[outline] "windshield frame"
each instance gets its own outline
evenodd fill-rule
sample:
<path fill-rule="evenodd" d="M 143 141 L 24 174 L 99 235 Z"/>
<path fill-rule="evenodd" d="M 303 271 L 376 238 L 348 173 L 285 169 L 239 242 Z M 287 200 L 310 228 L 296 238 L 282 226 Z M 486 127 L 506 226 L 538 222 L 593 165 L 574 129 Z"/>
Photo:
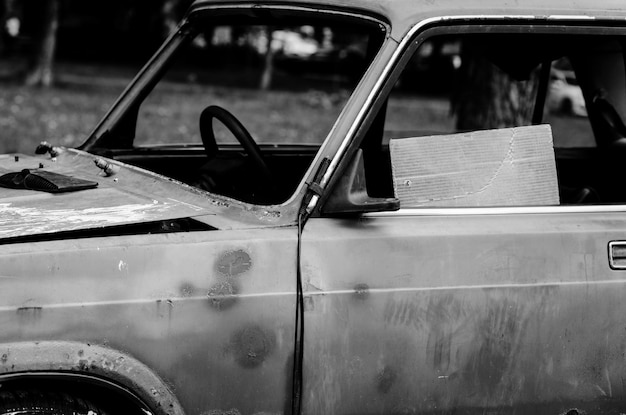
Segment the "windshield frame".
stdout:
<path fill-rule="evenodd" d="M 384 33 L 383 40 L 376 52 L 366 66 L 366 70 L 352 90 L 347 101 L 336 117 L 330 130 L 320 145 L 316 156 L 291 196 L 281 204 L 268 206 L 251 204 L 224 196 L 207 192 L 211 197 L 242 206 L 246 210 L 273 209 L 281 211 L 281 222 L 294 223 L 303 195 L 314 172 L 318 167 L 319 157 L 335 138 L 334 137 L 337 125 L 341 122 L 350 124 L 350 120 L 344 120 L 356 95 L 363 95 L 364 81 L 391 42 L 394 49 L 397 44 L 390 38 L 391 24 L 380 16 L 372 16 L 363 11 L 349 11 L 342 9 L 312 7 L 274 4 L 270 5 L 251 4 L 242 4 L 198 5 L 191 8 L 176 29 L 130 83 L 90 134 L 85 142 L 77 148 L 87 152 L 103 154 L 108 150 L 118 150 L 131 151 L 136 149 L 164 147 L 160 145 L 133 146 L 134 137 L 129 140 L 114 139 L 110 131 L 123 121 L 124 117 L 141 103 L 161 79 L 170 61 L 183 44 L 195 36 L 190 22 L 201 14 L 212 13 L 216 15 L 241 14 L 242 10 L 248 10 L 253 13 L 273 11 L 314 16 L 322 18 L 335 17 L 339 19 L 345 19 L 376 27 Z M 198 147 L 198 144 L 180 143 L 166 147 Z M 341 141 L 343 137 L 336 137 L 336 141 Z"/>

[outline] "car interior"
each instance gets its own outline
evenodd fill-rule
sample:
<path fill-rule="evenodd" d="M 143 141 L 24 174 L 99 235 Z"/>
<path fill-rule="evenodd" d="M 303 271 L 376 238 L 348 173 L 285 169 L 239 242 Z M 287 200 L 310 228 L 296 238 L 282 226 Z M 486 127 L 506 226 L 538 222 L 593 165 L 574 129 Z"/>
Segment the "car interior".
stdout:
<path fill-rule="evenodd" d="M 431 88 L 440 88 L 436 96 L 444 98 L 448 103 L 435 121 L 420 119 L 420 115 L 403 114 L 404 120 L 417 119 L 414 123 L 402 123 L 400 130 L 392 119 L 402 108 L 416 107 L 423 113 L 433 108 L 415 106 L 414 102 L 424 98 L 422 93 L 397 88 L 397 84 L 418 77 L 425 72 L 419 69 L 425 54 L 416 51 L 405 67 L 396 84 L 371 121 L 371 125 L 361 144 L 369 195 L 377 197 L 393 197 L 389 148 L 389 138 L 428 136 L 478 130 L 541 124 L 548 124 L 552 127 L 560 200 L 560 205 L 619 204 L 626 202 L 626 189 L 616 183 L 623 165 L 626 131 L 624 116 L 626 112 L 626 73 L 624 69 L 624 38 L 616 35 L 584 34 L 585 30 L 578 28 L 577 35 L 517 33 L 442 35 L 430 40 L 441 45 L 461 44 L 459 55 L 447 56 L 439 47 L 439 56 L 428 56 L 432 60 L 439 60 L 438 66 L 448 78 L 436 80 Z M 571 68 L 580 83 L 589 117 L 583 117 L 551 111 L 545 105 L 550 93 L 550 73 L 555 64 L 564 60 L 571 62 Z M 482 121 L 481 125 L 461 125 L 463 111 Z M 511 98 L 514 105 L 501 103 L 504 98 L 497 88 L 516 95 Z M 491 79 L 486 79 L 470 71 L 478 68 L 490 73 Z M 462 61 L 459 69 L 454 69 L 455 59 Z M 517 96 L 525 92 L 527 97 Z"/>
<path fill-rule="evenodd" d="M 389 138 L 447 134 L 471 130 L 513 127 L 546 123 L 552 126 L 561 205 L 596 204 L 618 204 L 626 202 L 626 187 L 617 184 L 626 150 L 626 78 L 623 29 L 615 28 L 576 27 L 572 34 L 563 34 L 562 28 L 546 28 L 536 31 L 513 26 L 490 33 L 486 26 L 481 29 L 475 27 L 437 32 L 420 44 L 395 77 L 395 84 L 390 84 L 378 99 L 359 139 L 364 161 L 367 190 L 371 197 L 393 197 Z M 314 157 L 325 134 L 307 142 L 276 142 L 259 138 L 258 133 L 240 110 L 245 104 L 237 104 L 237 108 L 224 104 L 219 96 L 206 96 L 206 104 L 194 109 L 195 125 L 190 127 L 201 142 L 183 145 L 177 144 L 133 145 L 144 96 L 136 101 L 110 131 L 89 147 L 89 151 L 144 168 L 212 192 L 250 203 L 265 205 L 282 203 L 291 196 Z M 551 71 L 555 64 L 566 60 L 583 92 L 588 117 L 549 111 L 545 103 L 549 100 Z M 307 87 L 290 87 L 299 94 L 310 94 L 314 84 L 322 79 L 326 84 L 319 89 L 328 95 L 339 89 L 351 90 L 355 76 L 308 74 L 301 72 L 289 73 L 290 69 L 303 67 L 292 63 L 281 67 L 281 59 L 306 63 L 307 59 L 328 59 L 327 65 L 342 65 L 324 56 L 293 57 L 283 53 L 276 61 L 276 75 L 296 77 Z M 366 41 L 356 71 L 361 75 L 383 42 L 380 33 L 367 26 L 357 25 Z M 276 133 L 284 124 L 272 124 L 276 111 L 259 115 L 265 127 Z M 224 142 L 215 131 L 220 123 L 237 141 Z M 345 103 L 345 99 L 332 107 L 334 120 Z M 490 80 L 477 73 L 476 69 L 489 67 Z M 508 100 L 505 109 L 497 109 L 496 103 Z M 322 102 L 316 110 L 328 110 Z M 308 106 L 300 115 L 310 113 Z M 332 120 L 324 132 L 330 131 Z M 477 126 L 467 122 L 470 117 Z"/>
<path fill-rule="evenodd" d="M 213 20 L 191 19 L 184 42 L 135 96 L 128 99 L 127 108 L 105 131 L 97 132 L 83 149 L 146 169 L 220 195 L 259 205 L 279 204 L 287 200 L 295 191 L 358 81 L 382 44 L 385 33 L 376 22 L 347 16 L 268 11 L 257 16 L 239 15 L 222 17 L 217 23 Z M 171 99 L 180 99 L 180 114 L 163 114 L 159 102 Z M 258 84 L 267 69 L 269 59 L 272 67 L 272 86 L 264 88 Z"/>

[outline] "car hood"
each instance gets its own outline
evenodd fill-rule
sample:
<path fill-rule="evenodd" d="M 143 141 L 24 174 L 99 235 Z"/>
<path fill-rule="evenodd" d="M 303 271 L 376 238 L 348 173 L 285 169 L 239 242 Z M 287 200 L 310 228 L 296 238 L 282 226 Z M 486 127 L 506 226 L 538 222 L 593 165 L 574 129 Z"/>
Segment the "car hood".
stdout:
<path fill-rule="evenodd" d="M 0 155 L 0 175 L 29 169 L 33 173 L 50 172 L 99 183 L 96 188 L 59 193 L 49 193 L 41 191 L 0 187 L 0 239 L 21 237 L 67 231 L 94 229 L 106 227 L 202 216 L 215 214 L 211 207 L 206 194 L 192 187 L 144 170 L 76 150 L 64 150 L 56 158 L 31 156 L 18 154 Z M 99 157 L 101 165 L 112 164 L 117 171 L 109 176 L 95 162 Z"/>

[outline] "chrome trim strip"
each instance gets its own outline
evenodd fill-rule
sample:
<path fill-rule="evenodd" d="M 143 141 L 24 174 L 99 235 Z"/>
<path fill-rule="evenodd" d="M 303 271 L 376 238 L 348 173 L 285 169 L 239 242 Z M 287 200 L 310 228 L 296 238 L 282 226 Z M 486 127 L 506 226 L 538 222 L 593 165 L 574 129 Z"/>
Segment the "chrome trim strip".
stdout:
<path fill-rule="evenodd" d="M 36 307 L 47 309 L 58 309 L 74 308 L 97 307 L 150 304 L 159 303 L 165 306 L 173 307 L 177 303 L 193 301 L 206 301 L 212 298 L 220 299 L 241 298 L 257 298 L 285 296 L 295 296 L 295 292 L 283 291 L 278 292 L 271 292 L 240 294 L 229 294 L 213 297 L 205 295 L 188 297 L 149 298 L 139 298 L 119 300 L 111 300 L 61 303 L 46 303 L 36 304 Z M 10 306 L 0 306 L 0 312 L 14 312 L 21 307 L 15 305 Z M 12 279 L 16 279 L 19 277 L 5 276 L 0 276 L 0 278 Z"/>
<path fill-rule="evenodd" d="M 258 3 L 224 4 L 209 4 L 201 4 L 190 10 L 194 13 L 199 12 L 197 11 L 203 12 L 207 10 L 234 10 L 267 9 L 291 11 L 313 12 L 341 16 L 355 17 L 359 19 L 368 20 L 377 23 L 384 23 L 382 20 L 366 13 L 361 14 L 357 11 L 346 11 L 329 8 L 323 8 L 304 5 L 293 5 L 277 3 L 260 4 Z"/>
<path fill-rule="evenodd" d="M 500 290 L 513 289 L 555 287 L 581 286 L 598 285 L 626 285 L 626 279 L 606 279 L 604 280 L 566 281 L 551 281 L 536 283 L 517 283 L 470 285 L 440 286 L 422 287 L 377 288 L 370 288 L 367 293 L 376 294 L 417 293 L 424 292 L 462 290 L 462 291 L 473 290 L 502 289 Z M 343 295 L 353 295 L 356 290 L 332 290 L 310 291 L 305 291 L 305 297 L 314 296 Z"/>
<path fill-rule="evenodd" d="M 413 40 L 414 35 L 425 27 L 433 24 L 450 23 L 485 20 L 511 20 L 548 21 L 562 22 L 568 20 L 572 22 L 596 20 L 595 18 L 588 16 L 573 16 L 551 15 L 546 16 L 524 15 L 452 15 L 446 16 L 433 17 L 422 20 L 410 29 L 404 37 L 385 67 L 381 75 L 371 90 L 365 102 L 365 105 L 361 108 L 347 134 L 334 156 L 321 182 L 322 187 L 326 186 L 330 178 L 334 173 L 348 146 L 372 105 L 383 85 L 407 47 Z"/>
<path fill-rule="evenodd" d="M 592 16 L 580 15 L 573 16 L 563 15 L 550 15 L 549 14 L 548 19 L 553 20 L 563 21 L 564 20 L 592 20 L 590 21 L 596 20 L 596 17 Z"/>
<path fill-rule="evenodd" d="M 626 213 L 626 205 L 586 205 L 584 206 L 540 206 L 506 207 L 488 207 L 446 208 L 419 208 L 401 209 L 397 211 L 368 213 L 362 215 L 367 218 L 388 217 L 421 216 L 465 216 L 488 215 L 505 215 L 528 214 L 549 214 L 564 213 L 568 214 L 587 213 Z"/>

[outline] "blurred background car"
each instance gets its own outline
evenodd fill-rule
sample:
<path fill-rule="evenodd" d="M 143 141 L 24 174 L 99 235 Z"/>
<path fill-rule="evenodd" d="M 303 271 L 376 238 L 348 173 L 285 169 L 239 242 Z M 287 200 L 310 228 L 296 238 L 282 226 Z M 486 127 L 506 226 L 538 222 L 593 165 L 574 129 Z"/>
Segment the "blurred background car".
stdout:
<path fill-rule="evenodd" d="M 556 65 L 551 69 L 550 82 L 550 87 L 547 102 L 548 109 L 552 112 L 556 112 L 567 115 L 573 115 L 583 117 L 587 117 L 587 110 L 583 94 L 575 75 L 574 71 L 570 69 L 562 69 L 562 65 Z"/>

